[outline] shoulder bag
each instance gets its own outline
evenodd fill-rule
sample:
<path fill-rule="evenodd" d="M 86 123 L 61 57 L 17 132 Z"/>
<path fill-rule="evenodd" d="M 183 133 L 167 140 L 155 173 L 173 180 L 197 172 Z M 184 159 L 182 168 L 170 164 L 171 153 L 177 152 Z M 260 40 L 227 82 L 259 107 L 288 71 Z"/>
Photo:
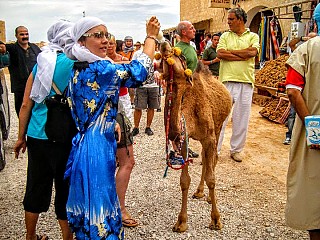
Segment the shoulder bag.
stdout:
<path fill-rule="evenodd" d="M 56 93 L 55 95 L 48 97 L 45 101 L 48 110 L 47 113 L 47 120 L 45 126 L 45 132 L 47 136 L 50 141 L 55 142 L 63 143 L 70 142 L 77 132 L 76 126 L 71 114 L 71 109 L 70 109 L 66 95 L 67 87 L 62 94 L 55 84 L 52 81 L 52 86 Z"/>

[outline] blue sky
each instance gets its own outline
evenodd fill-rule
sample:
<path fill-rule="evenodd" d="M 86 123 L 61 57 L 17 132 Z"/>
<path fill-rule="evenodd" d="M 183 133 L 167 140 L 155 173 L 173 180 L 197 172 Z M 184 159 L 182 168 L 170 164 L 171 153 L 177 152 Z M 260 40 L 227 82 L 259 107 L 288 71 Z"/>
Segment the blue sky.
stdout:
<path fill-rule="evenodd" d="M 15 40 L 14 29 L 18 26 L 23 25 L 28 28 L 31 42 L 47 41 L 46 34 L 48 27 L 59 19 L 65 19 L 74 22 L 83 16 L 83 10 L 86 16 L 95 16 L 100 18 L 106 22 L 109 32 L 114 34 L 117 39 L 122 39 L 126 36 L 131 35 L 135 41 L 143 41 L 145 36 L 145 20 L 155 14 L 160 21 L 162 29 L 174 27 L 178 24 L 179 20 L 180 4 L 180 0 L 106 0 L 102 1 L 98 0 L 77 1 L 71 0 L 26 1 L 22 0 L 0 0 L 0 20 L 5 20 L 7 41 Z"/>

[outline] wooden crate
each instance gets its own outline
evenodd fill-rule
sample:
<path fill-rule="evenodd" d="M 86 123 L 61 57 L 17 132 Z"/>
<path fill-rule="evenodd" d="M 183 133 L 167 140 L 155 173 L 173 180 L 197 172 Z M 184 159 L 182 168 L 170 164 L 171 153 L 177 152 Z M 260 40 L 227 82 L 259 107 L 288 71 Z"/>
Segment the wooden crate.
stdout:
<path fill-rule="evenodd" d="M 280 124 L 284 124 L 289 114 L 290 110 L 290 103 L 288 99 L 284 97 L 279 97 L 281 98 L 274 98 L 259 112 L 261 116 L 262 116 L 272 121 Z"/>

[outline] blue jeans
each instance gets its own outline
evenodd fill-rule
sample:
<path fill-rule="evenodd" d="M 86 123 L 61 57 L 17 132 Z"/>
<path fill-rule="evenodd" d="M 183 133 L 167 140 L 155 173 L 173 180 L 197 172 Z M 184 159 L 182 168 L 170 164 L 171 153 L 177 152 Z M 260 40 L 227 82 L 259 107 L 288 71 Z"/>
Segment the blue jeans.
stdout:
<path fill-rule="evenodd" d="M 290 112 L 289 115 L 287 119 L 287 123 L 288 131 L 286 133 L 286 138 L 287 138 L 291 139 L 293 127 L 294 125 L 296 114 L 296 112 L 293 106 L 291 104 L 290 108 Z"/>

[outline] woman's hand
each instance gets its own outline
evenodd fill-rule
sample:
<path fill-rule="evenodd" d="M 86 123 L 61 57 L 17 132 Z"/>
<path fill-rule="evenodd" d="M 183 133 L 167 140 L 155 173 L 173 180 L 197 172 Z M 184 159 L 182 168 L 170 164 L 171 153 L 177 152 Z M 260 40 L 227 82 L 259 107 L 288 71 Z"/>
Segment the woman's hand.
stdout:
<path fill-rule="evenodd" d="M 22 152 L 23 154 L 26 150 L 26 138 L 22 138 L 24 139 L 18 139 L 16 142 L 14 147 L 15 159 L 18 159 L 20 151 L 22 148 Z"/>
<path fill-rule="evenodd" d="M 314 144 L 313 143 L 310 147 L 310 149 L 319 150 L 320 150 L 320 145 Z"/>
<path fill-rule="evenodd" d="M 153 62 L 155 52 L 155 48 L 157 41 L 158 43 L 157 37 L 159 33 L 160 28 L 160 24 L 158 20 L 155 16 L 153 16 L 147 21 L 146 26 L 146 30 L 147 36 L 145 40 L 144 49 L 143 47 L 143 52 L 148 55 L 151 59 Z"/>
<path fill-rule="evenodd" d="M 157 84 L 157 85 L 161 86 L 162 81 L 162 77 L 161 73 L 160 73 L 157 71 L 154 72 L 154 77 L 155 81 Z"/>
<path fill-rule="evenodd" d="M 147 21 L 146 26 L 146 30 L 147 36 L 148 36 L 152 37 L 157 38 L 157 37 L 159 33 L 160 27 L 160 23 L 156 17 L 157 16 L 153 16 Z"/>

